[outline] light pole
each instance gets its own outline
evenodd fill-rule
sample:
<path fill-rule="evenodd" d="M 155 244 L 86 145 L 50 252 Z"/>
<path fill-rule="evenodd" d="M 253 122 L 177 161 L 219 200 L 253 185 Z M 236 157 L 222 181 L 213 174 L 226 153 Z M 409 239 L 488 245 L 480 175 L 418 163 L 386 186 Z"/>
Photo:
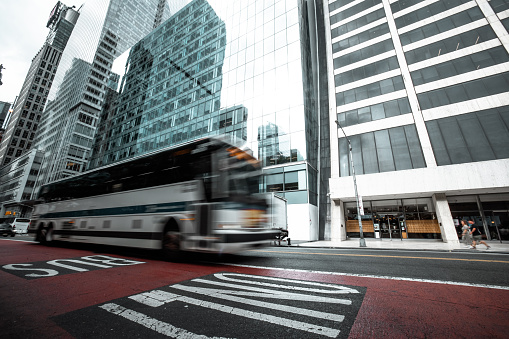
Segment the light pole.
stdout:
<path fill-rule="evenodd" d="M 339 128 L 340 128 L 346 139 L 348 143 L 349 147 L 350 164 L 351 164 L 354 187 L 355 195 L 357 210 L 357 215 L 359 227 L 360 235 L 360 247 L 366 247 L 366 243 L 363 234 L 362 224 L 360 210 L 360 204 L 357 187 L 356 180 L 354 165 L 352 153 L 352 148 L 351 143 L 349 139 L 344 131 L 342 127 L 336 119 L 335 122 Z"/>

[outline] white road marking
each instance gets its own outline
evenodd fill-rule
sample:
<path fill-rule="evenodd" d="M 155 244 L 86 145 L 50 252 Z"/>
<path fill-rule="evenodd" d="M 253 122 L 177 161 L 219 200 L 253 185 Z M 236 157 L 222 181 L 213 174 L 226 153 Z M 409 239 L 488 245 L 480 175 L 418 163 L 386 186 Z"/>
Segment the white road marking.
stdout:
<path fill-rule="evenodd" d="M 251 299 L 233 296 L 232 294 L 239 295 L 243 295 L 259 297 L 264 297 L 280 299 L 295 300 L 303 300 L 301 299 L 292 299 L 289 295 L 275 294 L 269 296 L 264 293 L 254 293 L 233 291 L 229 292 L 224 290 L 194 287 L 191 287 L 177 284 L 170 287 L 189 292 L 205 295 L 216 298 L 235 302 L 270 309 L 317 318 L 330 320 L 338 322 L 341 322 L 345 319 L 343 315 L 329 313 L 311 310 L 309 309 L 301 308 L 266 302 L 259 301 Z M 320 302 L 319 298 L 315 298 L 315 301 L 312 296 L 305 301 L 311 301 Z M 349 304 L 352 302 L 348 300 Z"/>
<path fill-rule="evenodd" d="M 158 303 L 164 304 L 166 302 L 160 297 L 167 295 L 167 303 L 172 302 L 177 300 L 186 303 L 223 312 L 226 313 L 252 319 L 300 330 L 333 338 L 337 337 L 340 332 L 339 330 L 294 320 L 279 317 L 251 311 L 229 306 L 197 299 L 185 296 L 181 296 L 177 298 L 175 294 L 159 290 L 154 295 L 150 292 L 141 294 L 145 297 L 144 298 L 140 298 L 133 296 L 128 298 L 141 302 L 142 301 L 149 301 L 145 305 L 152 306 Z M 154 300 L 147 300 L 151 298 Z"/>
<path fill-rule="evenodd" d="M 293 280 L 281 278 L 262 276 L 247 275 L 243 274 L 233 273 L 218 273 L 213 275 L 220 280 L 226 280 L 248 284 L 250 284 L 280 288 L 310 292 L 324 293 L 325 294 L 359 293 L 357 290 L 347 287 L 339 285 L 335 285 L 315 282 L 307 281 Z M 259 282 L 251 280 L 246 280 L 249 279 L 259 279 L 282 282 L 288 283 L 289 281 L 295 284 L 305 285 L 309 285 L 317 287 L 325 287 L 325 289 L 308 288 L 290 285 L 278 285 L 267 283 Z M 238 279 L 230 278 L 229 276 L 241 277 L 246 279 Z"/>
<path fill-rule="evenodd" d="M 268 267 L 248 265 L 236 264 L 223 263 L 220 265 L 229 266 L 251 268 L 257 269 L 270 270 L 289 271 L 294 272 L 309 273 L 329 275 L 346 276 L 368 278 L 404 281 L 429 283 L 451 285 L 484 288 L 505 290 L 509 290 L 509 286 L 505 286 L 482 284 L 466 283 L 460 282 L 446 281 L 425 279 L 409 278 L 402 277 L 382 276 L 349 273 L 333 272 L 318 271 L 297 269 L 293 269 L 272 267 Z"/>
<path fill-rule="evenodd" d="M 248 290 L 263 293 L 259 296 L 270 298 L 276 298 L 292 300 L 305 301 L 316 301 L 320 302 L 341 304 L 350 305 L 351 301 L 347 299 L 342 299 L 323 297 L 313 296 L 309 295 L 290 292 L 284 292 L 273 290 L 248 286 L 244 286 L 235 284 L 222 283 L 218 282 L 201 279 L 194 279 L 191 281 L 222 286 Z M 180 285 L 171 285 L 173 286 L 178 286 Z"/>
<path fill-rule="evenodd" d="M 113 303 L 108 303 L 99 307 L 113 314 L 115 314 L 132 321 L 154 331 L 172 338 L 185 339 L 206 339 L 210 338 L 204 335 L 199 335 L 158 320 L 141 313 L 128 309 Z M 223 339 L 219 337 L 212 337 L 215 339 Z"/>

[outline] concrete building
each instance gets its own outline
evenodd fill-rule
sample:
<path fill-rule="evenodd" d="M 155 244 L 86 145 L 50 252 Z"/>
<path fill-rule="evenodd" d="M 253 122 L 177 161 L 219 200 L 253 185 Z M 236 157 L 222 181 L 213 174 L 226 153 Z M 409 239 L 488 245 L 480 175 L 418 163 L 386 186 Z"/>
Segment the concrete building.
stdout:
<path fill-rule="evenodd" d="M 113 63 L 118 57 L 150 32 L 159 21 L 169 17 L 169 7 L 158 0 L 135 1 L 107 0 L 88 0 L 79 10 L 80 16 L 62 56 L 59 68 L 55 74 L 54 85 L 48 95 L 48 102 L 44 111 L 44 117 L 39 126 L 39 132 L 35 141 L 35 147 L 45 152 L 42 170 L 36 184 L 36 193 L 42 184 L 77 174 L 83 171 L 88 161 L 100 114 L 109 88 L 117 89 L 119 77 L 112 72 Z"/>
<path fill-rule="evenodd" d="M 509 108 L 509 3 L 502 0 L 401 1 L 387 0 L 365 0 L 353 1 L 331 0 L 325 8 L 329 89 L 329 110 L 331 175 L 330 184 L 331 214 L 331 236 L 335 241 L 359 236 L 356 198 L 350 163 L 349 144 L 351 145 L 358 190 L 364 209 L 362 220 L 364 237 L 409 241 L 413 238 L 440 239 L 445 242 L 457 243 L 460 219 L 471 219 L 485 231 L 487 239 L 509 239 Z"/>
<path fill-rule="evenodd" d="M 13 108 L 0 145 L 0 166 L 9 163 L 31 149 L 43 114 L 43 109 L 64 49 L 79 16 L 78 12 L 58 1 L 50 15 L 47 26 L 50 30 L 43 46 L 33 59 L 27 75 Z"/>

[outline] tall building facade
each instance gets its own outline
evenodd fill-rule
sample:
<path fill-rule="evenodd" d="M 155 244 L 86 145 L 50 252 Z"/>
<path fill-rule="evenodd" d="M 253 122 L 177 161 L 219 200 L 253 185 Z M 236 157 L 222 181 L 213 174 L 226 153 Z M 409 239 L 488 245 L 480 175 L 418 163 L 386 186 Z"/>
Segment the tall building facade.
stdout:
<path fill-rule="evenodd" d="M 331 238 L 338 240 L 360 236 L 352 170 L 354 166 L 358 190 L 364 209 L 362 220 L 364 237 L 395 239 L 422 238 L 443 240 L 457 246 L 460 220 L 471 219 L 486 232 L 487 239 L 509 239 L 509 97 L 509 3 L 503 0 L 455 0 L 445 1 L 399 0 L 368 0 L 352 1 L 336 0 L 329 2 L 325 9 L 329 79 L 331 170 L 330 188 L 331 208 Z M 349 156 L 350 144 L 353 160 Z"/>
<path fill-rule="evenodd" d="M 9 115 L 10 106 L 11 108 L 11 103 L 5 102 L 0 101 L 0 128 L 1 130 L 4 124 L 7 120 L 10 114 Z"/>
<path fill-rule="evenodd" d="M 33 204 L 27 204 L 27 200 L 30 200 L 31 196 L 39 171 L 43 157 L 43 152 L 33 149 L 19 156 L 9 163 L 0 167 L 0 217 L 31 217 Z"/>
<path fill-rule="evenodd" d="M 44 117 L 39 126 L 40 130 L 34 145 L 45 152 L 41 173 L 36 184 L 36 192 L 43 183 L 75 175 L 83 171 L 90 156 L 90 152 L 98 124 L 99 116 L 110 89 L 116 90 L 118 86 L 119 76 L 112 72 L 113 63 L 118 57 L 150 32 L 158 21 L 170 17 L 168 4 L 164 4 L 158 0 L 135 1 L 107 0 L 88 0 L 79 10 L 80 16 L 62 56 L 60 65 L 55 75 L 54 85 L 48 95 L 48 103 L 45 108 Z"/>
<path fill-rule="evenodd" d="M 313 71 L 315 62 L 311 36 L 316 35 L 314 1 L 297 0 L 254 1 L 194 0 L 148 35 L 131 49 L 126 71 L 111 119 L 96 140 L 90 168 L 112 163 L 120 160 L 202 137 L 213 135 L 228 135 L 235 142 L 243 143 L 253 151 L 253 155 L 261 160 L 264 167 L 265 178 L 260 187 L 262 192 L 275 192 L 288 200 L 288 225 L 293 239 L 316 240 L 319 235 L 317 178 L 318 174 L 318 110 L 316 81 L 318 73 Z"/>
<path fill-rule="evenodd" d="M 46 101 L 54 80 L 55 73 L 58 67 L 62 53 L 79 16 L 78 12 L 68 7 L 59 1 L 52 10 L 47 25 L 50 31 L 43 46 L 33 59 L 20 93 L 15 103 L 8 123 L 5 127 L 6 131 L 0 145 L 0 167 L 9 163 L 31 149 L 40 123 Z"/>

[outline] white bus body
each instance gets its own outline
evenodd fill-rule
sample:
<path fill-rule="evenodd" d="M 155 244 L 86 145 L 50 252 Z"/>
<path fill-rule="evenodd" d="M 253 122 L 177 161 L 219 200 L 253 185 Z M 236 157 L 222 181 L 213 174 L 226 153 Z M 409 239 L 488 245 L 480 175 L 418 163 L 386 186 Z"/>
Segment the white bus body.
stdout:
<path fill-rule="evenodd" d="M 194 251 L 220 253 L 232 253 L 251 248 L 270 244 L 275 236 L 275 231 L 270 229 L 267 219 L 267 203 L 251 194 L 241 195 L 228 193 L 228 187 L 234 186 L 232 179 L 238 187 L 245 172 L 235 172 L 235 168 L 245 165 L 242 158 L 248 156 L 239 150 L 223 144 L 218 149 L 216 143 L 212 142 L 214 146 L 210 153 L 214 157 L 226 155 L 226 162 L 222 161 L 224 169 L 215 171 L 210 177 L 162 185 L 126 190 L 99 195 L 39 203 L 35 207 L 29 232 L 36 234 L 36 239 L 43 243 L 48 243 L 54 240 L 155 249 L 162 249 L 170 259 L 182 251 Z M 186 145 L 193 150 L 203 146 L 203 142 L 197 146 L 193 143 Z M 233 160 L 236 164 L 234 168 L 224 164 Z M 205 152 L 196 159 L 201 160 L 210 152 Z M 123 179 L 120 183 L 134 184 Z M 205 188 L 205 180 L 212 183 Z M 92 173 L 104 174 L 105 170 Z M 138 164 L 133 161 L 124 165 Z"/>

